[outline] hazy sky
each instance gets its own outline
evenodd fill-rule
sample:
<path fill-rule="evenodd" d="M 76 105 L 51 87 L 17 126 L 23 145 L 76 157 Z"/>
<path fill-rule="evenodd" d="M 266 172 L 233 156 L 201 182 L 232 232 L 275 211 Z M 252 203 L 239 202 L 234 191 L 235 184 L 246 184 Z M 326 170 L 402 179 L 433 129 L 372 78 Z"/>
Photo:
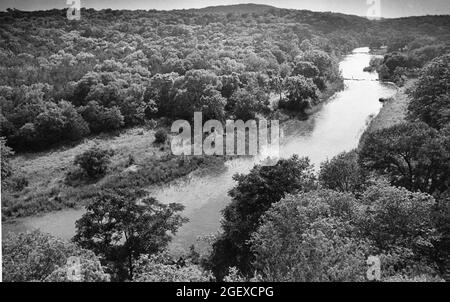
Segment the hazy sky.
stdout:
<path fill-rule="evenodd" d="M 284 8 L 305 9 L 316 11 L 331 11 L 366 16 L 369 5 L 366 3 L 374 0 L 253 0 L 162 0 L 81 0 L 82 6 L 98 9 L 106 8 L 121 9 L 153 9 L 164 10 L 190 8 L 200 8 L 208 6 L 223 5 L 243 3 L 255 3 L 272 5 L 278 7 Z M 383 17 L 394 17 L 414 15 L 435 14 L 450 14 L 450 0 L 379 0 L 381 3 L 381 13 Z M 0 0 L 0 10 L 4 10 L 9 7 L 24 10 L 31 10 L 57 8 L 67 7 L 66 0 Z"/>

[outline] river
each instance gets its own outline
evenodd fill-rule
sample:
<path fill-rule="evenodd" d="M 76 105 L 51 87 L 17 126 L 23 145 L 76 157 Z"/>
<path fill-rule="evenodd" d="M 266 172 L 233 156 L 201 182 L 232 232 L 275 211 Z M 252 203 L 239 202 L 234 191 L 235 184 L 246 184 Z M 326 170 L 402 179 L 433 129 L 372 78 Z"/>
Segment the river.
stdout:
<path fill-rule="evenodd" d="M 340 62 L 340 68 L 345 79 L 345 89 L 335 95 L 322 105 L 320 109 L 305 121 L 291 120 L 283 125 L 284 136 L 281 142 L 280 153 L 283 158 L 289 157 L 294 154 L 301 156 L 308 156 L 317 169 L 324 160 L 329 159 L 344 151 L 349 151 L 357 147 L 360 138 L 370 121 L 379 111 L 382 105 L 378 99 L 382 97 L 388 97 L 395 94 L 396 89 L 393 85 L 377 81 L 378 77 L 377 73 L 364 72 L 363 68 L 368 66 L 372 56 L 369 52 L 369 48 L 358 48 Z M 198 237 L 217 233 L 220 228 L 221 210 L 231 201 L 227 194 L 235 184 L 231 177 L 236 173 L 247 173 L 254 165 L 256 159 L 238 159 L 226 162 L 226 168 L 218 171 L 211 171 L 200 174 L 194 173 L 188 177 L 154 189 L 151 195 L 163 203 L 177 202 L 185 205 L 184 215 L 190 221 L 181 227 L 170 246 L 171 251 L 175 253 L 187 250 L 191 244 L 196 243 Z M 43 231 L 65 239 L 70 239 L 76 230 L 74 224 L 84 211 L 71 209 L 28 218 L 22 219 L 13 224 L 4 225 L 4 231 L 18 232 L 37 228 Z"/>

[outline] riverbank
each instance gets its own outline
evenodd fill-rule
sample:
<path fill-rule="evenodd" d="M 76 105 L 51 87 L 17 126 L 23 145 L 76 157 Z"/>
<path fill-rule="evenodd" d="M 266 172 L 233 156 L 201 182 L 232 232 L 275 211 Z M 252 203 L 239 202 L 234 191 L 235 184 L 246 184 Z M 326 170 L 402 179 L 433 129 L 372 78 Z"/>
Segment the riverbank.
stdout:
<path fill-rule="evenodd" d="M 410 100 L 407 92 L 412 86 L 414 82 L 413 80 L 409 80 L 406 85 L 398 89 L 397 93 L 393 97 L 389 98 L 384 102 L 382 107 L 379 113 L 370 123 L 366 131 L 367 132 L 374 132 L 382 129 L 387 128 L 406 121 L 407 109 Z"/>
<path fill-rule="evenodd" d="M 397 89 L 396 95 L 386 99 L 380 111 L 370 122 L 368 126 L 362 135 L 360 139 L 359 146 L 363 143 L 366 136 L 370 133 L 387 128 L 391 127 L 395 125 L 406 121 L 407 113 L 407 108 L 409 104 L 410 100 L 407 92 L 413 85 L 415 81 L 413 80 L 408 80 L 404 86 Z"/>
<path fill-rule="evenodd" d="M 187 175 L 194 171 L 223 165 L 223 159 L 212 157 L 194 157 L 187 159 L 172 156 L 169 144 L 154 144 L 154 130 L 143 127 L 136 127 L 125 131 L 116 136 L 109 135 L 88 139 L 73 147 L 63 147 L 47 152 L 20 154 L 13 158 L 11 162 L 15 175 L 26 180 L 27 184 L 22 190 L 2 190 L 2 217 L 4 222 L 10 222 L 17 218 L 28 217 L 70 208 L 79 208 L 96 192 L 103 187 L 125 187 L 130 190 L 144 188 L 173 180 Z M 67 184 L 66 175 L 75 168 L 73 164 L 74 158 L 95 145 L 115 151 L 105 177 L 95 182 L 74 184 Z M 129 165 L 132 158 L 133 164 Z"/>

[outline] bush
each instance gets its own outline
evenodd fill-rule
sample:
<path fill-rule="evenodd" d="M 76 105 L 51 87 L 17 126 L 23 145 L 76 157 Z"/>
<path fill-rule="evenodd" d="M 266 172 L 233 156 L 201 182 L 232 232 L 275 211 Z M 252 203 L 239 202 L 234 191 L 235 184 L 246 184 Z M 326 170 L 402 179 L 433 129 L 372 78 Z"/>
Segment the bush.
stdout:
<path fill-rule="evenodd" d="M 110 162 L 110 157 L 114 154 L 114 150 L 103 150 L 96 146 L 75 157 L 74 164 L 78 166 L 86 173 L 89 178 L 94 179 L 102 176 L 106 173 L 108 166 Z"/>
<path fill-rule="evenodd" d="M 176 263 L 172 260 L 164 253 L 149 256 L 145 255 L 141 256 L 135 263 L 135 274 L 132 281 L 139 282 L 208 282 L 213 280 L 212 275 L 208 272 L 203 271 L 200 267 L 189 262 L 181 266 Z"/>
<path fill-rule="evenodd" d="M 70 103 L 66 101 L 61 101 L 59 104 L 62 110 L 62 114 L 65 118 L 64 137 L 70 140 L 78 140 L 85 136 L 89 134 L 90 130 L 88 124 L 77 111 L 75 107 Z"/>
<path fill-rule="evenodd" d="M 287 99 L 280 102 L 279 105 L 280 108 L 295 112 L 302 112 L 309 107 L 316 104 L 318 102 L 317 87 L 311 79 L 308 79 L 302 76 L 295 76 L 293 77 L 289 77 L 286 81 L 287 95 Z"/>
<path fill-rule="evenodd" d="M 67 264 L 69 257 L 74 256 L 80 259 L 81 268 L 80 271 L 80 281 L 109 281 L 109 276 L 104 273 L 97 257 L 90 251 L 81 249 L 72 243 L 68 243 L 56 238 L 38 231 L 34 231 L 29 233 L 11 234 L 3 241 L 3 281 L 10 282 L 45 281 L 67 281 Z"/>
<path fill-rule="evenodd" d="M 318 76 L 319 76 L 320 72 L 319 70 L 313 63 L 309 62 L 298 62 L 295 67 L 292 74 L 294 76 L 299 76 L 297 75 L 303 76 L 307 78 L 314 78 Z"/>
<path fill-rule="evenodd" d="M 51 145 L 64 139 L 65 129 L 65 119 L 60 108 L 53 104 L 49 104 L 47 110 L 39 114 L 36 119 L 33 123 L 37 132 L 38 138 L 38 148 L 45 148 Z"/>
<path fill-rule="evenodd" d="M 158 129 L 160 130 L 157 130 L 154 136 L 155 136 L 155 141 L 153 141 L 157 144 L 162 144 L 166 142 L 168 138 L 168 136 L 167 132 L 163 129 Z"/>
<path fill-rule="evenodd" d="M 268 96 L 265 92 L 260 89 L 247 86 L 246 88 L 240 89 L 234 92 L 229 101 L 227 105 L 235 117 L 235 119 L 240 119 L 244 121 L 255 119 L 257 113 L 265 113 L 270 112 L 269 101 Z"/>
<path fill-rule="evenodd" d="M 124 124 L 124 118 L 120 111 L 119 107 L 106 108 L 100 105 L 95 101 L 90 101 L 86 106 L 80 107 L 79 111 L 84 120 L 88 122 L 90 131 L 93 133 L 106 132 L 120 129 Z"/>
<path fill-rule="evenodd" d="M 36 149 L 37 146 L 34 144 L 36 143 L 38 139 L 37 132 L 35 125 L 32 123 L 27 123 L 20 127 L 19 130 L 7 141 L 10 141 L 12 146 L 17 150 Z"/>
<path fill-rule="evenodd" d="M 3 180 L 9 176 L 11 175 L 11 168 L 9 164 L 9 160 L 12 155 L 14 155 L 14 153 L 11 148 L 6 145 L 6 139 L 2 137 L 0 137 L 1 165 L 1 179 Z"/>
<path fill-rule="evenodd" d="M 361 189 L 364 183 L 364 176 L 358 164 L 356 151 L 352 151 L 350 152 L 345 152 L 338 155 L 331 160 L 328 160 L 322 163 L 321 166 L 319 177 L 320 184 L 324 187 L 330 189 L 343 192 L 349 192 L 356 193 Z"/>
<path fill-rule="evenodd" d="M 14 178 L 13 176 L 10 182 L 13 191 L 18 192 L 22 191 L 22 190 L 28 186 L 29 182 L 27 178 L 23 176 L 15 176 Z"/>

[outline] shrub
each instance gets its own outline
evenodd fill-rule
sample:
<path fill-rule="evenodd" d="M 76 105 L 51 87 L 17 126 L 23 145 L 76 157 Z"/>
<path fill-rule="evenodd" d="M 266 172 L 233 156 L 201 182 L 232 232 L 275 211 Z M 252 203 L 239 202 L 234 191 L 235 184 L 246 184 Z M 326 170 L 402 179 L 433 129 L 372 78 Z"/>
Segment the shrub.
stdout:
<path fill-rule="evenodd" d="M 357 162 L 357 154 L 354 150 L 350 152 L 345 152 L 338 155 L 331 160 L 328 160 L 322 163 L 319 176 L 319 180 L 321 185 L 326 188 L 343 192 L 350 192 L 355 193 L 361 189 L 364 183 L 364 176 Z"/>
<path fill-rule="evenodd" d="M 0 136 L 8 137 L 10 136 L 16 132 L 16 130 L 13 124 L 0 112 Z"/>
<path fill-rule="evenodd" d="M 141 256 L 135 263 L 135 273 L 133 279 L 136 282 L 207 282 L 212 281 L 213 277 L 210 273 L 202 270 L 202 268 L 189 262 L 181 266 L 176 263 L 172 260 L 164 253 L 149 256 L 145 255 Z"/>
<path fill-rule="evenodd" d="M 11 145 L 17 150 L 32 149 L 36 149 L 37 146 L 34 144 L 38 141 L 37 135 L 37 131 L 35 125 L 32 123 L 27 123 L 20 127 L 19 129 L 11 138 L 9 141 L 11 141 Z"/>
<path fill-rule="evenodd" d="M 168 136 L 167 132 L 163 129 L 158 129 L 160 130 L 157 130 L 154 136 L 155 136 L 155 143 L 160 144 L 166 143 Z"/>
<path fill-rule="evenodd" d="M 61 101 L 59 104 L 62 110 L 62 114 L 65 118 L 64 137 L 70 140 L 77 140 L 89 134 L 89 126 L 88 124 L 77 111 L 75 107 L 70 103 L 66 101 Z"/>
<path fill-rule="evenodd" d="M 74 164 L 78 166 L 86 173 L 89 178 L 94 179 L 104 175 L 106 173 L 108 166 L 110 162 L 110 158 L 114 153 L 114 151 L 109 149 L 107 150 L 100 149 L 100 148 L 96 146 L 75 157 Z"/>
<path fill-rule="evenodd" d="M 294 76 L 300 75 L 305 77 L 308 78 L 314 78 L 318 76 L 319 76 L 320 72 L 319 70 L 313 63 L 309 62 L 298 62 L 295 67 L 292 74 Z"/>
<path fill-rule="evenodd" d="M 119 107 L 106 108 L 100 105 L 95 101 L 90 101 L 86 106 L 80 107 L 79 111 L 84 120 L 88 122 L 90 131 L 93 133 L 105 132 L 120 129 L 124 124 L 124 118 L 120 111 Z"/>
<path fill-rule="evenodd" d="M 287 99 L 280 102 L 279 107 L 283 109 L 296 112 L 301 112 L 312 105 L 316 104 L 318 100 L 317 87 L 311 79 L 308 79 L 302 76 L 296 76 L 294 77 L 289 77 L 286 81 L 287 95 Z"/>
<path fill-rule="evenodd" d="M 9 164 L 9 160 L 12 155 L 14 155 L 14 153 L 11 148 L 6 145 L 6 139 L 2 137 L 0 137 L 1 159 L 1 179 L 3 180 L 9 176 L 11 175 L 11 168 Z"/>
<path fill-rule="evenodd" d="M 65 118 L 63 115 L 61 110 L 55 105 L 52 104 L 48 106 L 47 110 L 39 114 L 34 122 L 36 129 L 38 137 L 38 148 L 45 148 L 55 143 L 60 141 L 64 138 L 65 130 Z"/>
<path fill-rule="evenodd" d="M 13 191 L 19 192 L 21 191 L 28 186 L 29 182 L 27 178 L 25 176 L 19 175 L 21 176 L 16 176 L 11 179 L 10 183 Z"/>
<path fill-rule="evenodd" d="M 260 89 L 248 86 L 244 89 L 239 89 L 234 92 L 229 101 L 227 105 L 230 109 L 234 115 L 236 119 L 240 119 L 244 121 L 247 121 L 255 118 L 257 113 L 266 113 L 270 111 L 269 107 L 270 103 L 268 97 L 266 93 Z"/>
<path fill-rule="evenodd" d="M 11 234 L 3 241 L 3 281 L 10 282 L 43 281 L 67 281 L 67 263 L 69 257 L 74 256 L 79 258 L 81 264 L 80 277 L 80 281 L 109 281 L 109 276 L 104 273 L 97 257 L 90 251 L 81 249 L 72 243 L 68 243 L 56 238 L 38 231 L 34 231 L 29 233 Z"/>

